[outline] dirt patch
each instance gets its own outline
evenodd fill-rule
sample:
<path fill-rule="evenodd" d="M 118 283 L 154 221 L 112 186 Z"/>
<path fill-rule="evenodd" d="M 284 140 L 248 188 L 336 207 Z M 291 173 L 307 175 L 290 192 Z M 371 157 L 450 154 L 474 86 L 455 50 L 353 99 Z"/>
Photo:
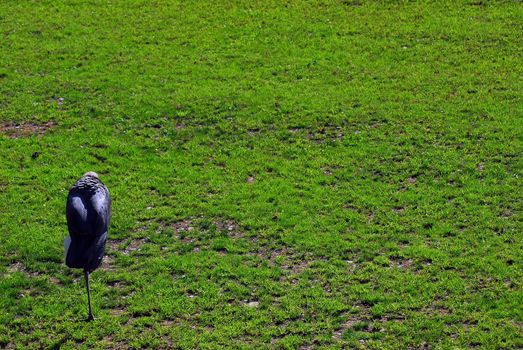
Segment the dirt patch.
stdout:
<path fill-rule="evenodd" d="M 173 229 L 176 241 L 183 244 L 192 246 L 192 251 L 197 252 L 208 249 L 212 246 L 213 240 L 219 236 L 226 236 L 234 240 L 245 239 L 245 233 L 241 226 L 232 219 L 214 218 L 207 218 L 199 216 L 197 217 L 191 217 L 168 224 L 162 224 L 162 228 Z M 219 249 L 218 252 L 223 254 L 227 253 L 225 249 Z M 161 247 L 161 251 L 168 251 L 169 247 Z M 251 238 L 251 241 L 255 241 L 255 238 Z"/>
<path fill-rule="evenodd" d="M 309 268 L 310 261 L 294 257 L 291 262 L 292 263 L 281 265 L 281 268 L 286 271 L 287 271 L 292 275 L 296 275 L 302 273 L 308 266 Z"/>
<path fill-rule="evenodd" d="M 109 334 L 103 338 L 101 342 L 106 348 L 116 350 L 121 350 L 128 349 L 129 345 L 121 341 L 115 341 L 113 337 L 113 334 Z"/>
<path fill-rule="evenodd" d="M 250 253 L 251 256 L 255 256 L 268 263 L 269 266 L 273 267 L 278 266 L 276 263 L 277 258 L 281 257 L 286 258 L 291 258 L 291 252 L 288 247 L 284 247 L 280 249 L 273 249 L 269 247 L 265 246 L 261 246 L 256 252 Z"/>
<path fill-rule="evenodd" d="M 238 225 L 231 220 L 216 220 L 212 222 L 216 225 L 216 226 L 218 230 L 223 231 L 233 231 L 237 229 L 238 227 Z"/>
<path fill-rule="evenodd" d="M 332 176 L 335 172 L 340 170 L 342 168 L 338 165 L 334 164 L 330 164 L 328 165 L 322 166 L 321 169 L 324 175 L 328 176 Z"/>
<path fill-rule="evenodd" d="M 452 315 L 452 310 L 445 306 L 444 306 L 442 302 L 438 300 L 434 300 L 431 304 L 423 308 L 423 313 L 428 315 L 439 316 L 447 316 Z"/>
<path fill-rule="evenodd" d="M 356 270 L 357 266 L 356 262 L 352 260 L 345 260 L 345 262 L 347 266 L 349 272 L 352 272 Z"/>
<path fill-rule="evenodd" d="M 482 173 L 484 169 L 484 163 L 482 162 L 480 162 L 477 166 L 476 168 L 478 172 Z"/>
<path fill-rule="evenodd" d="M 172 226 L 175 232 L 183 232 L 190 231 L 194 230 L 194 225 L 193 220 L 192 218 L 189 218 L 173 223 Z"/>
<path fill-rule="evenodd" d="M 511 217 L 512 215 L 513 217 L 513 211 L 510 209 L 504 209 L 501 214 L 501 215 L 503 219 L 507 219 Z"/>
<path fill-rule="evenodd" d="M 134 239 L 122 240 L 116 239 L 108 240 L 106 244 L 107 250 L 107 254 L 104 258 L 104 262 L 102 262 L 102 266 L 110 267 L 114 261 L 113 257 L 116 252 L 120 252 L 126 255 L 136 251 L 140 251 L 143 245 L 150 240 L 147 238 L 132 238 Z"/>
<path fill-rule="evenodd" d="M 333 333 L 332 338 L 335 340 L 339 341 L 341 340 L 344 333 L 349 329 L 353 328 L 354 325 L 358 323 L 363 321 L 364 320 L 356 315 L 348 315 L 346 319 Z"/>
<path fill-rule="evenodd" d="M 135 252 L 139 252 L 142 248 L 143 245 L 149 241 L 147 238 L 135 238 L 133 239 L 111 239 L 106 242 L 106 253 L 103 258 L 100 268 L 102 270 L 112 272 L 110 271 L 115 271 L 118 269 L 116 261 L 116 257 L 120 253 L 127 256 Z"/>
<path fill-rule="evenodd" d="M 232 238 L 241 238 L 244 236 L 242 231 L 237 223 L 232 220 L 228 219 L 213 219 L 211 222 L 215 227 L 218 232 L 227 233 L 228 236 Z M 189 217 L 189 218 L 175 222 L 171 225 L 176 233 L 185 233 L 196 230 L 198 228 L 203 231 L 207 231 L 210 227 L 202 222 L 196 220 L 195 218 Z"/>
<path fill-rule="evenodd" d="M 163 320 L 160 322 L 160 326 L 163 327 L 169 328 L 177 324 L 175 322 L 174 320 L 166 319 L 167 320 Z"/>
<path fill-rule="evenodd" d="M 297 133 L 301 131 L 302 129 L 303 131 L 303 128 L 297 127 L 290 127 L 292 128 L 288 128 L 288 131 L 292 133 Z"/>
<path fill-rule="evenodd" d="M 449 296 L 445 294 L 446 295 L 440 295 L 435 297 L 433 301 L 422 309 L 423 313 L 431 315 L 443 316 L 447 316 L 452 314 L 452 310 L 446 306 L 445 307 L 445 302 L 448 300 Z"/>
<path fill-rule="evenodd" d="M 120 308 L 111 309 L 109 312 L 110 315 L 115 317 L 119 317 L 125 314 L 126 312 L 127 311 L 123 308 L 119 307 Z"/>
<path fill-rule="evenodd" d="M 28 277 L 31 278 L 35 278 L 42 277 L 46 278 L 49 283 L 56 285 L 60 285 L 61 283 L 59 279 L 53 276 L 49 275 L 48 276 L 45 272 L 35 271 L 31 271 L 28 269 L 26 267 L 23 263 L 17 261 L 10 264 L 7 268 L 7 272 L 8 274 L 12 274 L 17 272 L 22 273 Z"/>
<path fill-rule="evenodd" d="M 287 246 L 276 248 L 265 246 L 260 246 L 257 251 L 249 253 L 249 255 L 259 258 L 262 262 L 266 262 L 269 267 L 274 268 L 280 268 L 283 272 L 282 281 L 286 280 L 295 285 L 298 281 L 298 275 L 299 275 L 310 266 L 311 262 L 315 260 L 313 257 L 306 254 L 302 254 Z"/>
<path fill-rule="evenodd" d="M 48 281 L 52 284 L 56 285 L 60 285 L 61 283 L 59 279 L 53 276 L 48 276 Z"/>
<path fill-rule="evenodd" d="M 318 128 L 314 130 L 308 131 L 307 137 L 309 140 L 319 144 L 329 141 L 335 141 L 342 140 L 345 136 L 344 131 L 340 126 L 330 125 L 326 125 Z"/>
<path fill-rule="evenodd" d="M 297 349 L 300 350 L 312 350 L 315 348 L 311 345 L 302 345 Z"/>
<path fill-rule="evenodd" d="M 106 247 L 108 256 L 109 255 L 113 255 L 118 251 L 120 251 L 119 245 L 120 246 L 124 241 L 125 240 L 117 239 L 111 239 L 106 241 Z"/>
<path fill-rule="evenodd" d="M 369 208 L 363 207 L 359 207 L 354 204 L 350 203 L 345 203 L 342 208 L 345 210 L 349 210 L 365 217 L 366 220 L 369 224 L 373 222 L 375 218 L 375 213 Z"/>
<path fill-rule="evenodd" d="M 114 264 L 114 260 L 113 256 L 109 255 L 105 255 L 103 258 L 100 268 L 106 271 L 114 271 L 115 269 Z"/>
<path fill-rule="evenodd" d="M 55 127 L 56 123 L 53 121 L 50 121 L 40 124 L 33 123 L 29 122 L 22 123 L 20 124 L 12 123 L 0 124 L 0 133 L 5 135 L 13 139 L 35 135 L 43 135 L 49 130 Z"/>
<path fill-rule="evenodd" d="M 523 332 L 523 322 L 519 322 L 514 320 L 511 320 L 511 324 L 515 327 L 519 329 L 519 330 Z"/>
<path fill-rule="evenodd" d="M 452 311 L 448 308 L 442 305 L 436 304 L 430 306 L 425 310 L 428 312 L 432 314 L 445 315 L 451 315 L 452 313 Z"/>
<path fill-rule="evenodd" d="M 124 255 L 128 255 L 133 252 L 139 251 L 141 250 L 143 245 L 149 241 L 147 238 L 135 238 L 130 241 L 127 245 L 127 246 L 122 252 Z"/>
<path fill-rule="evenodd" d="M 406 319 L 404 315 L 383 315 L 377 320 L 381 323 L 392 322 L 400 323 L 403 323 L 405 320 Z"/>
<path fill-rule="evenodd" d="M 27 272 L 24 265 L 20 262 L 13 262 L 15 263 L 11 263 L 7 268 L 8 273 L 12 273 L 21 272 L 25 273 Z"/>
<path fill-rule="evenodd" d="M 235 239 L 244 238 L 244 235 L 245 236 L 243 232 L 240 228 L 238 224 L 231 220 L 226 219 L 224 220 L 214 220 L 213 223 L 216 227 L 219 232 L 225 233 L 231 238 Z"/>
<path fill-rule="evenodd" d="M 196 224 L 191 216 L 190 218 L 175 222 L 171 226 L 176 234 L 176 239 L 185 245 L 194 245 L 193 252 L 199 252 L 202 247 L 199 243 L 199 238 L 192 234 L 197 232 L 196 228 Z M 162 248 L 163 251 L 168 250 Z"/>
<path fill-rule="evenodd" d="M 113 280 L 115 281 L 111 281 L 107 282 L 107 286 L 120 290 L 122 290 L 128 285 L 126 282 L 117 280 Z"/>
<path fill-rule="evenodd" d="M 393 257 L 395 258 L 390 258 L 390 267 L 394 268 L 405 269 L 409 269 L 411 268 L 413 264 L 413 260 L 411 259 L 403 259 L 405 258 Z"/>
<path fill-rule="evenodd" d="M 343 334 L 350 330 L 357 333 L 370 333 L 383 332 L 384 330 L 381 326 L 381 322 L 372 322 L 372 317 L 370 316 L 369 305 L 363 304 L 356 305 L 357 313 L 347 313 L 344 315 L 345 320 L 341 324 L 333 333 L 332 338 L 337 341 L 342 340 Z M 359 339 L 360 343 L 365 340 Z M 364 336 L 366 340 L 369 336 Z"/>
<path fill-rule="evenodd" d="M 405 208 L 403 207 L 394 207 L 393 206 L 392 211 L 397 214 L 402 214 L 405 210 Z"/>
<path fill-rule="evenodd" d="M 258 300 L 243 300 L 240 302 L 240 306 L 241 305 L 248 308 L 258 308 L 260 304 Z"/>
<path fill-rule="evenodd" d="M 44 293 L 42 291 L 35 288 L 26 288 L 22 290 L 21 290 L 17 297 L 19 299 L 26 297 L 35 297 L 40 295 Z"/>

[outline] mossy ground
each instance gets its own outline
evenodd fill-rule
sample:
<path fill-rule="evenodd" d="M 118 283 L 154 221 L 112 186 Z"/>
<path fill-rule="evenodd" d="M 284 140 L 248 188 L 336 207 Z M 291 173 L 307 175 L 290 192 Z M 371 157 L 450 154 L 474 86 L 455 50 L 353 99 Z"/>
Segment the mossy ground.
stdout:
<path fill-rule="evenodd" d="M 271 1 L 6 1 L 0 3 L 0 348 L 287 348 L 449 349 L 460 348 L 522 348 L 522 294 L 523 63 L 523 7 L 519 2 Z M 91 278 L 96 321 L 85 323 L 87 301 L 81 272 L 64 267 L 62 242 L 67 233 L 64 212 L 67 191 L 78 177 L 88 170 L 98 171 L 113 196 L 113 215 L 105 263 Z"/>

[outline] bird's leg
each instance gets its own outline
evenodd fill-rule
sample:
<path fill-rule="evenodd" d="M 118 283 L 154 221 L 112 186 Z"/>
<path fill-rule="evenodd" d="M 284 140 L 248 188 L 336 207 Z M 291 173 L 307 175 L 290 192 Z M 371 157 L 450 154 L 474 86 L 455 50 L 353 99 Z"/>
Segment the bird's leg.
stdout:
<path fill-rule="evenodd" d="M 86 282 L 86 287 L 87 291 L 88 301 L 89 314 L 87 320 L 87 321 L 91 321 L 94 320 L 94 317 L 92 313 L 91 302 L 90 294 L 89 281 L 89 272 L 86 270 L 84 270 L 84 274 Z"/>

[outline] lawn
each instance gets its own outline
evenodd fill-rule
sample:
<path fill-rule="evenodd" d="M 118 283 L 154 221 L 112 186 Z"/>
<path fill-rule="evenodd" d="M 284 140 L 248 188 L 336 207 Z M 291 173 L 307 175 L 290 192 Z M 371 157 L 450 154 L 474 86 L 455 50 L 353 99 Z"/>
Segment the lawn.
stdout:
<path fill-rule="evenodd" d="M 517 1 L 274 1 L 4 0 L 0 2 L 0 349 L 70 348 L 291 349 L 523 349 L 523 72 L 523 5 Z M 68 269 L 63 262 L 63 240 L 67 234 L 65 203 L 68 189 L 85 171 L 97 171 L 113 197 L 113 212 L 105 261 L 90 279 L 96 321 L 88 323 L 83 271 Z"/>

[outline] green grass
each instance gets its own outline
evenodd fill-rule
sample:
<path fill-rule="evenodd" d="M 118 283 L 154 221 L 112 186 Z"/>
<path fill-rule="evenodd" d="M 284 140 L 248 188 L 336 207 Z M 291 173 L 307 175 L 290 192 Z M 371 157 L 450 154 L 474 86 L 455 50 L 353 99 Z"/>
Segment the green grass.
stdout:
<path fill-rule="evenodd" d="M 510 349 L 523 348 L 523 234 L 523 157 L 523 6 L 515 1 L 412 2 L 322 1 L 25 1 L 3 0 L 0 9 L 0 348 L 33 348 L 277 348 L 448 349 L 463 348 Z M 64 267 L 62 242 L 67 233 L 64 212 L 67 191 L 77 178 L 88 170 L 98 171 L 113 196 L 113 214 L 105 264 L 91 276 L 96 322 L 86 324 L 86 296 L 81 272 Z"/>

